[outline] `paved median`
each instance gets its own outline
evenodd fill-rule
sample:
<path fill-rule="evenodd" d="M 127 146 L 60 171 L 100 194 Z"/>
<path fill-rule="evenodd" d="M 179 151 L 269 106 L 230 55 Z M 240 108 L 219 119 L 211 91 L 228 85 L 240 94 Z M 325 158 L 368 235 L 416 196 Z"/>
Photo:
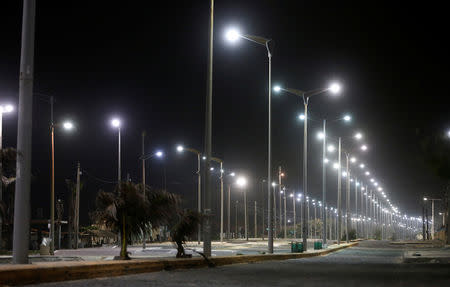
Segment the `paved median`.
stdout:
<path fill-rule="evenodd" d="M 101 277 L 111 277 L 116 276 L 176 269 L 196 268 L 208 266 L 208 263 L 203 258 L 198 257 L 194 258 L 176 259 L 177 258 L 161 259 L 129 260 L 76 262 L 56 262 L 36 264 L 16 265 L 5 265 L 0 267 L 0 285 L 20 285 L 36 283 L 51 282 L 85 279 Z M 219 256 L 210 258 L 211 263 L 216 266 L 220 266 L 232 264 L 249 263 L 273 260 L 280 260 L 305 258 L 324 255 L 345 248 L 357 245 L 357 242 L 347 244 L 343 244 L 325 249 L 302 253 L 286 253 L 270 254 L 227 256 Z"/>

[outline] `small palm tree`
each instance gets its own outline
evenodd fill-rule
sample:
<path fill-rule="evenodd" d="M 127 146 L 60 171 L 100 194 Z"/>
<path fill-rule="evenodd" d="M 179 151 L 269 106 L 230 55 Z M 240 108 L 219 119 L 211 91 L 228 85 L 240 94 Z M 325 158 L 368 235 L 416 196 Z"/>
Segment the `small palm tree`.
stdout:
<path fill-rule="evenodd" d="M 127 251 L 128 242 L 132 236 L 138 236 L 149 222 L 153 227 L 158 227 L 169 222 L 170 218 L 177 206 L 178 197 L 165 191 L 156 190 L 146 187 L 146 196 L 142 191 L 142 186 L 134 184 L 130 182 L 123 182 L 118 184 L 114 193 L 101 191 L 97 195 L 96 203 L 97 209 L 93 214 L 93 218 L 97 223 L 102 224 L 114 231 L 120 233 L 121 239 L 121 244 L 120 259 L 125 260 L 130 258 Z"/>
<path fill-rule="evenodd" d="M 179 258 L 187 257 L 185 253 L 184 247 L 183 245 L 188 237 L 191 236 L 197 232 L 198 226 L 201 220 L 201 216 L 198 212 L 190 210 L 182 211 L 178 213 L 177 220 L 175 224 L 171 229 L 172 237 L 172 241 L 176 243 L 177 247 L 177 253 L 176 257 Z"/>

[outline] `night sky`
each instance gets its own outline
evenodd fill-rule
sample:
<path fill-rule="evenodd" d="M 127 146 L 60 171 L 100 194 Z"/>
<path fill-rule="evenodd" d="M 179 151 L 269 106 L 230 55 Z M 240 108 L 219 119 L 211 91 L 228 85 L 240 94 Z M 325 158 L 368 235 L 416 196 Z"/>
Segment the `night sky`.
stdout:
<path fill-rule="evenodd" d="M 448 28 L 446 10 L 433 3 L 416 5 L 409 2 L 402 3 L 314 1 L 218 1 L 215 6 L 213 108 L 213 155 L 224 159 L 226 169 L 247 175 L 250 181 L 249 199 L 260 200 L 262 179 L 267 176 L 267 55 L 264 47 L 243 40 L 233 44 L 226 43 L 224 36 L 227 26 L 239 27 L 243 33 L 273 38 L 273 83 L 296 89 L 307 90 L 325 87 L 335 79 L 342 83 L 343 91 L 340 97 L 331 97 L 325 94 L 312 98 L 310 104 L 309 191 L 313 197 L 321 199 L 321 143 L 314 138 L 323 118 L 331 120 L 348 113 L 354 118 L 351 124 L 331 123 L 328 131 L 331 137 L 350 137 L 356 130 L 364 133 L 369 149 L 367 154 L 359 156 L 401 211 L 416 216 L 421 215 L 420 200 L 422 194 L 437 194 L 444 186 L 424 162 L 416 132 L 444 133 L 450 125 L 445 98 L 448 93 L 449 63 Z M 180 143 L 198 149 L 203 149 L 204 114 L 208 43 L 209 0 L 197 1 L 180 1 L 174 4 L 140 1 L 37 1 L 34 86 L 35 96 L 33 111 L 33 153 L 32 216 L 40 206 L 47 217 L 50 195 L 50 107 L 42 94 L 55 96 L 55 122 L 71 119 L 76 123 L 76 131 L 67 133 L 60 129 L 56 130 L 56 196 L 64 199 L 67 192 L 63 179 L 75 179 L 77 161 L 81 163 L 85 185 L 81 198 L 82 223 L 88 224 L 88 212 L 94 210 L 96 193 L 101 188 L 110 192 L 117 177 L 117 132 L 108 124 L 113 115 L 122 118 L 122 177 L 129 175 L 133 181 L 140 181 L 141 131 L 147 130 L 146 153 L 162 148 L 166 153 L 165 160 L 153 159 L 147 164 L 149 184 L 183 195 L 187 207 L 195 207 L 196 184 L 195 179 L 196 157 L 191 154 L 176 155 L 175 146 Z M 280 164 L 287 174 L 286 187 L 299 191 L 302 182 L 301 157 L 303 124 L 296 117 L 304 108 L 296 96 L 275 93 L 272 98 L 273 162 L 274 171 Z M 22 1 L 0 1 L 0 102 L 18 104 Z M 16 146 L 17 118 L 16 113 L 3 116 L 3 146 Z M 330 204 L 336 205 L 336 175 L 329 170 L 328 185 Z M 242 199 L 237 190 L 233 190 L 233 200 Z"/>

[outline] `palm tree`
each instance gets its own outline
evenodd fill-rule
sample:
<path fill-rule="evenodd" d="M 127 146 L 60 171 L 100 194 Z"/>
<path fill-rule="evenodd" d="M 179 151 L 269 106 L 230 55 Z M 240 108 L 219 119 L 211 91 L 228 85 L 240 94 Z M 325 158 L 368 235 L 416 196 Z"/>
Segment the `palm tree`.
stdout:
<path fill-rule="evenodd" d="M 157 190 L 146 187 L 146 196 L 144 197 L 141 185 L 137 185 L 130 182 L 122 182 L 117 185 L 114 193 L 101 191 L 97 194 L 96 204 L 97 208 L 93 215 L 93 220 L 100 224 L 104 224 L 113 231 L 120 233 L 121 239 L 121 244 L 120 259 L 125 260 L 130 258 L 127 251 L 128 242 L 132 236 L 136 236 L 140 235 L 142 230 L 144 230 L 149 222 L 154 228 L 168 223 L 173 215 L 173 211 L 177 209 L 178 197 L 175 195 L 161 190 Z"/>
<path fill-rule="evenodd" d="M 177 220 L 175 224 L 171 229 L 172 237 L 172 241 L 176 243 L 177 247 L 177 253 L 176 257 L 179 258 L 187 257 L 184 249 L 183 245 L 188 237 L 191 236 L 197 232 L 198 225 L 201 220 L 201 216 L 198 212 L 190 210 L 178 212 Z"/>

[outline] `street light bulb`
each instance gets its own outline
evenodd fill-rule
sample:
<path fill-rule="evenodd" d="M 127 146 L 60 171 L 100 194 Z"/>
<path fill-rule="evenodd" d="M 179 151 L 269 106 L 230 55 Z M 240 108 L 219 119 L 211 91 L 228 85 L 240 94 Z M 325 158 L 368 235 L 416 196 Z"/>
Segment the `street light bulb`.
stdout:
<path fill-rule="evenodd" d="M 328 152 L 334 152 L 335 150 L 335 149 L 334 145 L 329 145 L 327 148 Z"/>
<path fill-rule="evenodd" d="M 345 172 L 342 172 L 342 177 L 346 177 L 347 176 L 347 172 L 343 171 Z"/>
<path fill-rule="evenodd" d="M 366 176 L 369 176 L 370 174 L 369 170 L 368 172 L 367 170 L 365 173 Z"/>
<path fill-rule="evenodd" d="M 275 187 L 277 184 L 274 182 L 272 182 L 272 187 Z"/>
<path fill-rule="evenodd" d="M 157 151 L 155 154 L 156 156 L 160 158 L 161 157 L 164 155 L 162 151 Z"/>
<path fill-rule="evenodd" d="M 210 170 L 213 171 L 214 169 L 214 167 L 211 167 Z"/>
<path fill-rule="evenodd" d="M 112 126 L 117 128 L 120 127 L 121 122 L 120 121 L 119 119 L 112 119 L 111 124 Z"/>
<path fill-rule="evenodd" d="M 66 130 L 71 130 L 73 128 L 73 124 L 72 123 L 67 121 L 68 122 L 64 122 L 63 124 L 63 128 Z"/>
<path fill-rule="evenodd" d="M 347 122 L 351 121 L 351 116 L 349 115 L 344 115 L 343 119 L 345 119 L 343 120 Z"/>
<path fill-rule="evenodd" d="M 229 174 L 231 175 L 230 176 L 234 177 L 235 175 L 235 173 L 233 172 Z"/>
<path fill-rule="evenodd" d="M 294 194 L 290 194 L 290 197 L 294 197 Z"/>
<path fill-rule="evenodd" d="M 339 167 L 339 163 L 334 163 L 333 166 L 334 169 L 338 169 Z"/>
<path fill-rule="evenodd" d="M 182 152 L 184 149 L 184 147 L 180 145 L 178 146 L 176 147 L 178 148 L 176 148 L 178 152 Z"/>
<path fill-rule="evenodd" d="M 335 83 L 331 84 L 329 88 L 330 92 L 334 94 L 338 94 L 340 92 L 341 88 L 341 87 L 338 83 Z"/>
<path fill-rule="evenodd" d="M 362 139 L 362 137 L 363 137 L 361 133 L 356 133 L 354 137 L 358 140 Z"/>
<path fill-rule="evenodd" d="M 303 114 L 301 114 L 297 117 L 301 120 L 305 120 L 305 115 Z"/>
<path fill-rule="evenodd" d="M 280 86 L 276 86 L 272 89 L 276 92 L 280 92 L 281 91 L 281 87 Z"/>
<path fill-rule="evenodd" d="M 317 138 L 320 140 L 324 139 L 324 137 L 325 137 L 323 132 L 318 132 L 317 134 Z"/>
<path fill-rule="evenodd" d="M 14 109 L 15 108 L 11 105 L 7 105 L 4 107 L 2 107 L 2 111 L 0 112 L 7 113 L 12 112 Z"/>
<path fill-rule="evenodd" d="M 367 146 L 366 145 L 362 145 L 361 148 L 361 150 L 366 151 L 367 150 Z"/>
<path fill-rule="evenodd" d="M 239 39 L 240 35 L 239 31 L 237 29 L 231 28 L 233 29 L 229 29 L 225 34 L 226 39 L 231 42 L 235 42 Z"/>
<path fill-rule="evenodd" d="M 327 164 L 329 161 L 326 157 L 323 161 L 324 164 Z"/>
<path fill-rule="evenodd" d="M 236 182 L 236 184 L 240 187 L 245 187 L 247 184 L 247 179 L 243 177 L 239 177 Z"/>
<path fill-rule="evenodd" d="M 353 157 L 349 160 L 353 163 L 354 163 L 358 160 L 354 157 Z"/>
<path fill-rule="evenodd" d="M 360 164 L 359 166 L 362 170 L 363 168 L 364 170 L 365 166 L 364 164 Z"/>

